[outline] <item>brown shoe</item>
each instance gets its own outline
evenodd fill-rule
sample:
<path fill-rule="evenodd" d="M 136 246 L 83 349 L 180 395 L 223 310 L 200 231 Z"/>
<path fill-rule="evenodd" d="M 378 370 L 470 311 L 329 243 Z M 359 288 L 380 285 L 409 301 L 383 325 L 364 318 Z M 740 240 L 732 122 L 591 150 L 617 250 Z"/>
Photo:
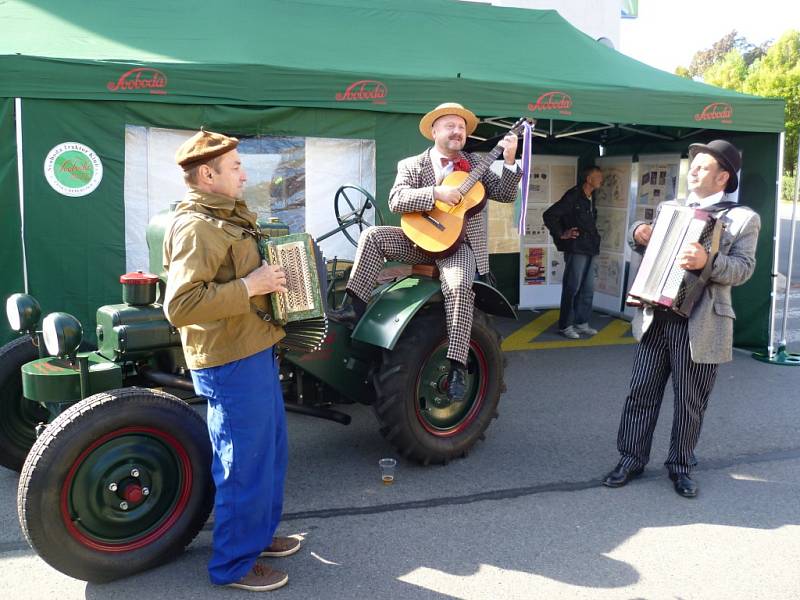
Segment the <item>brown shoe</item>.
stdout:
<path fill-rule="evenodd" d="M 252 591 L 270 591 L 282 587 L 288 583 L 288 576 L 286 573 L 272 569 L 268 566 L 262 563 L 256 562 L 251 570 L 243 577 L 238 581 L 228 584 L 226 586 Z"/>
<path fill-rule="evenodd" d="M 299 551 L 301 544 L 300 540 L 292 537 L 282 537 L 274 536 L 271 545 L 261 552 L 260 557 L 283 557 L 291 555 Z"/>

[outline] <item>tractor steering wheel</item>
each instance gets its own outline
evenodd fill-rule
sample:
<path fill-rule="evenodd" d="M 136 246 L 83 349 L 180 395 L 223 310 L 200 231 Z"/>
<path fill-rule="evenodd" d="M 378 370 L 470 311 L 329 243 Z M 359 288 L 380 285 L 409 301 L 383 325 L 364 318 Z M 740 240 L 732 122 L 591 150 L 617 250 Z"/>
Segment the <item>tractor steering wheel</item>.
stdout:
<path fill-rule="evenodd" d="M 354 246 L 358 245 L 357 238 L 350 234 L 354 226 L 358 228 L 358 236 L 366 228 L 376 224 L 368 221 L 364 213 L 369 209 L 374 207 L 374 219 L 379 225 L 383 225 L 384 221 L 372 195 L 365 189 L 356 185 L 348 184 L 340 187 L 335 194 L 334 201 L 334 211 L 340 230 L 344 235 Z M 358 193 L 357 201 L 353 203 L 347 193 L 348 189 Z"/>

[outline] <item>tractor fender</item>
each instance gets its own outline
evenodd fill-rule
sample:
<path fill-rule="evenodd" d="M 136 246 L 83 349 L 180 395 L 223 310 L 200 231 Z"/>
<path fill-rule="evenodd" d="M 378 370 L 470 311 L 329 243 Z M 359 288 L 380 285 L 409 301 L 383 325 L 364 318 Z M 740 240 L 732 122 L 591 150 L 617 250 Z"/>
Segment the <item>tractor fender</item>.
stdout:
<path fill-rule="evenodd" d="M 392 350 L 409 322 L 422 307 L 431 302 L 443 302 L 440 280 L 425 276 L 411 275 L 380 289 L 351 334 L 351 339 L 387 349 Z M 476 280 L 473 284 L 476 307 L 485 313 L 517 319 L 515 311 L 503 294 L 490 285 Z"/>

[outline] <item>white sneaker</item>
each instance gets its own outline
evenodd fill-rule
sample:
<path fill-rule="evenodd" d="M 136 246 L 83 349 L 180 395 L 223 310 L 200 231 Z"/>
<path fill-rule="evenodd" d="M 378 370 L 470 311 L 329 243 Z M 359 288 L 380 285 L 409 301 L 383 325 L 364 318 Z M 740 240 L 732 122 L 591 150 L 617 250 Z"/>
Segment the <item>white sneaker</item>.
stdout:
<path fill-rule="evenodd" d="M 595 335 L 599 332 L 595 329 L 590 327 L 588 323 L 583 323 L 581 324 L 577 324 L 574 326 L 574 330 L 582 334 L 591 335 Z"/>
<path fill-rule="evenodd" d="M 580 336 L 573 326 L 569 326 L 564 329 L 560 330 L 560 334 L 565 337 L 571 339 L 580 339 Z"/>

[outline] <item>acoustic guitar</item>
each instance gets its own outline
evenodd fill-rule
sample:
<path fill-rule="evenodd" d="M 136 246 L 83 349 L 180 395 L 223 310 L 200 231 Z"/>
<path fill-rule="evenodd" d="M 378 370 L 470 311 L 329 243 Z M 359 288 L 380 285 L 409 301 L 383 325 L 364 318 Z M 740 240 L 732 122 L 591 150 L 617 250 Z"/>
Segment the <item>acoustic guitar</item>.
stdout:
<path fill-rule="evenodd" d="M 456 251 L 466 235 L 466 219 L 484 208 L 487 200 L 485 188 L 480 180 L 494 162 L 502 153 L 504 149 L 498 144 L 469 172 L 455 171 L 444 178 L 440 185 L 457 187 L 462 196 L 462 201 L 452 206 L 437 200 L 429 211 L 405 213 L 401 216 L 401 227 L 406 236 L 419 248 L 438 258 L 447 257 Z M 525 123 L 532 120 L 523 117 L 512 126 L 509 132 L 519 135 Z"/>

